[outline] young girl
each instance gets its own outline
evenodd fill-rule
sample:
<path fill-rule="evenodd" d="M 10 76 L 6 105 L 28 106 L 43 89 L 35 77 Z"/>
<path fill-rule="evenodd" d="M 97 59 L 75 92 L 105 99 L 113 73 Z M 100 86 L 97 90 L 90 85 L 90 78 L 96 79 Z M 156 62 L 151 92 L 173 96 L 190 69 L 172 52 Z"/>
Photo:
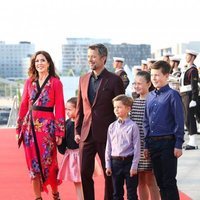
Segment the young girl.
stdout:
<path fill-rule="evenodd" d="M 63 139 L 62 144 L 58 146 L 59 153 L 64 154 L 64 155 L 58 175 L 58 180 L 73 181 L 76 189 L 77 199 L 79 200 L 83 200 L 83 194 L 81 180 L 80 170 L 79 151 L 79 145 L 75 142 L 74 137 L 74 122 L 76 115 L 76 111 L 77 99 L 76 97 L 72 97 L 67 101 L 66 106 L 66 113 L 68 117 L 68 119 L 66 122 L 66 129 L 65 136 Z M 102 171 L 99 165 L 97 160 L 95 160 L 95 167 L 94 176 L 101 175 Z"/>
<path fill-rule="evenodd" d="M 132 107 L 131 114 L 131 119 L 136 122 L 139 127 L 141 142 L 141 155 L 138 167 L 139 184 L 138 185 L 140 200 L 149 200 L 147 199 L 159 200 L 160 198 L 159 192 L 154 175 L 152 171 L 152 168 L 151 161 L 144 158 L 144 138 L 143 125 L 143 121 L 145 106 L 145 101 L 147 94 L 148 96 L 149 89 L 151 85 L 150 77 L 150 73 L 145 71 L 141 71 L 139 72 L 138 72 L 135 78 L 134 88 L 139 97 L 135 99 Z"/>
<path fill-rule="evenodd" d="M 66 133 L 62 143 L 58 148 L 59 152 L 63 154 L 65 154 L 64 155 L 60 168 L 58 175 L 58 180 L 73 181 L 76 189 L 77 199 L 79 200 L 83 200 L 83 196 L 81 180 L 80 172 L 79 151 L 79 145 L 75 142 L 74 137 L 74 122 L 76 115 L 76 110 L 77 98 L 73 97 L 67 101 L 66 106 L 66 113 L 69 119 L 66 122 Z"/>

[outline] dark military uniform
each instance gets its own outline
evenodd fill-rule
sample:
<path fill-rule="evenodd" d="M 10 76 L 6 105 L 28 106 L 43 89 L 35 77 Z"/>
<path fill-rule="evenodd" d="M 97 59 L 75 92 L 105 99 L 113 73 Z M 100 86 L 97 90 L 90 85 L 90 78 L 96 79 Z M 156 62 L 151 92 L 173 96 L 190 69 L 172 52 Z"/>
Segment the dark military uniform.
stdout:
<path fill-rule="evenodd" d="M 173 73 L 169 75 L 169 86 L 173 89 L 178 91 L 179 93 L 180 91 L 180 79 L 179 81 L 181 74 L 181 72 L 179 68 L 178 71 L 172 72 Z"/>
<path fill-rule="evenodd" d="M 195 115 L 198 108 L 197 106 L 189 108 L 189 103 L 190 105 L 191 100 L 196 101 L 197 104 L 198 98 L 198 92 L 199 94 L 198 87 L 198 71 L 195 65 L 193 64 L 192 66 L 188 68 L 185 72 L 182 73 L 181 78 L 181 84 L 180 91 L 182 98 L 184 109 L 185 124 L 188 130 L 190 136 L 191 135 L 197 134 L 197 128 Z"/>
<path fill-rule="evenodd" d="M 129 82 L 130 82 L 126 72 L 122 69 L 118 69 L 120 70 L 115 71 L 115 74 L 121 77 L 121 78 L 123 82 L 125 90 L 129 84 Z"/>

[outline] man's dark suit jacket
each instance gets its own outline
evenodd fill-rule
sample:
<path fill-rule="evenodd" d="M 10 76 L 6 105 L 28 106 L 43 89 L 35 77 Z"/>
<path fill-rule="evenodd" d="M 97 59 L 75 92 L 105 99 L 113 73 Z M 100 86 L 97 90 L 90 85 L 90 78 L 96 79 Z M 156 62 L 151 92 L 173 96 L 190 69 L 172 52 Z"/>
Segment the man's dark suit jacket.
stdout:
<path fill-rule="evenodd" d="M 77 113 L 75 125 L 75 134 L 81 135 L 81 141 L 85 141 L 88 135 L 91 127 L 92 134 L 94 141 L 101 143 L 101 142 L 105 143 L 107 138 L 107 131 L 108 127 L 112 122 L 116 120 L 115 113 L 114 115 L 113 108 L 112 99 L 116 96 L 120 94 L 124 94 L 125 90 L 124 89 L 123 83 L 120 77 L 104 69 L 100 83 L 92 106 L 88 98 L 88 88 L 90 79 L 92 72 L 88 73 L 80 78 L 79 83 L 78 99 L 77 106 Z"/>

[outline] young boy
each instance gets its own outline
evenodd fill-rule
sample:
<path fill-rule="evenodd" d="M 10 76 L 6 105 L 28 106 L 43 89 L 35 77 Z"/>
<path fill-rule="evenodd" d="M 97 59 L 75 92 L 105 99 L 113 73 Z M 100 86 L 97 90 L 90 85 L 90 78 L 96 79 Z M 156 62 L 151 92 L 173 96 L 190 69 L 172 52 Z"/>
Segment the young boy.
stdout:
<path fill-rule="evenodd" d="M 144 154 L 147 159 L 150 154 L 152 160 L 153 168 L 157 183 L 160 189 L 161 199 L 166 200 L 179 200 L 179 195 L 177 187 L 176 179 L 177 169 L 177 160 L 182 154 L 182 145 L 184 141 L 184 127 L 183 110 L 181 98 L 178 92 L 170 88 L 168 84 L 168 79 L 170 71 L 170 66 L 167 62 L 163 61 L 157 61 L 152 65 L 151 70 L 151 80 L 155 88 L 155 90 L 149 93 L 146 101 L 144 121 L 145 143 L 145 150 Z"/>
<path fill-rule="evenodd" d="M 113 200 L 124 199 L 124 191 L 123 187 L 124 185 L 124 181 L 126 181 L 127 193 L 127 199 L 132 200 L 138 200 L 137 191 L 138 180 L 137 173 L 138 164 L 140 157 L 140 138 L 138 126 L 129 117 L 129 113 L 131 109 L 133 101 L 132 98 L 128 97 L 125 95 L 119 95 L 113 99 L 114 113 L 118 119 L 109 126 L 108 131 L 107 141 L 105 154 L 106 170 L 107 177 L 112 175 L 114 192 L 113 193 Z"/>

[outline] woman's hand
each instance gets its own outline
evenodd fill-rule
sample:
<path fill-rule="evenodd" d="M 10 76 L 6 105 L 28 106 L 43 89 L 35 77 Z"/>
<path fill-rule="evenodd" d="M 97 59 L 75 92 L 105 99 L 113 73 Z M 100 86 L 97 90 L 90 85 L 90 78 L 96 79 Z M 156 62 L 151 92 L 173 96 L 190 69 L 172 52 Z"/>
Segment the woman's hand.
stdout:
<path fill-rule="evenodd" d="M 16 139 L 18 142 L 19 138 L 19 134 L 16 134 Z"/>

